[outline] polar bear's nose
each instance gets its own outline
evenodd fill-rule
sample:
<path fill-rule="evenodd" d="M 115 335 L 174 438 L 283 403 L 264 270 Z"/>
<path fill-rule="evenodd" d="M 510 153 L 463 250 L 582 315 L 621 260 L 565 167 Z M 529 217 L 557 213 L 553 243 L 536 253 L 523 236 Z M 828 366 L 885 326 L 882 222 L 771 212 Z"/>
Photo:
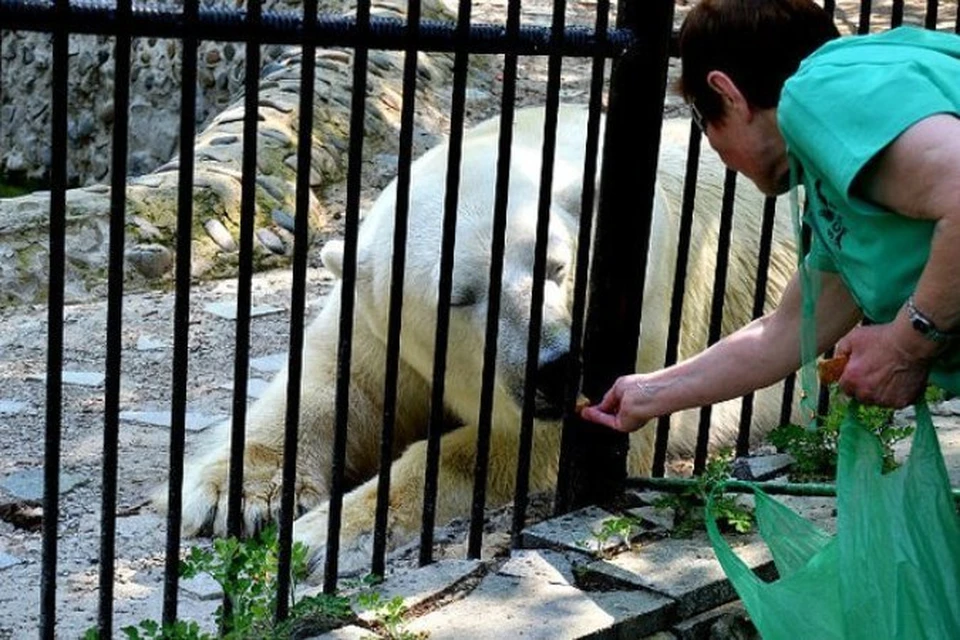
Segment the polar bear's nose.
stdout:
<path fill-rule="evenodd" d="M 558 418 L 562 416 L 563 406 L 563 396 L 569 370 L 570 356 L 568 352 L 555 352 L 541 358 L 538 368 L 537 376 L 536 415 L 540 418 Z"/>

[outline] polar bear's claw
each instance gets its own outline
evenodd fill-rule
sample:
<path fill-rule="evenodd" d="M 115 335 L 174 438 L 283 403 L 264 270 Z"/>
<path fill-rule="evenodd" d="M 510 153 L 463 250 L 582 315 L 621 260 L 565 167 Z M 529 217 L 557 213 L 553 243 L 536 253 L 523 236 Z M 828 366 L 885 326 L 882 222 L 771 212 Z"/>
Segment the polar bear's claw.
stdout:
<path fill-rule="evenodd" d="M 212 459 L 202 460 L 188 466 L 184 474 L 183 489 L 182 530 L 185 536 L 228 535 L 229 463 L 225 456 Z M 255 536 L 269 524 L 278 520 L 282 505 L 282 469 L 280 465 L 282 458 L 279 454 L 266 456 L 259 446 L 260 451 L 253 453 L 248 449 L 245 456 L 244 483 L 241 499 L 241 537 Z M 297 515 L 303 514 L 320 503 L 324 495 L 318 484 L 301 473 L 296 481 L 294 510 Z"/>

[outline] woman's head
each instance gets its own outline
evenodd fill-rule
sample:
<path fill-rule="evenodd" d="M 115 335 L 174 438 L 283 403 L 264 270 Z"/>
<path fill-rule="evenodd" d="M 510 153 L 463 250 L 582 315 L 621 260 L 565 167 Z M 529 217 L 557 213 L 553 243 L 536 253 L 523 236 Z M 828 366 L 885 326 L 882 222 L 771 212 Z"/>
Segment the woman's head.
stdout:
<path fill-rule="evenodd" d="M 723 116 L 722 98 L 709 84 L 707 78 L 710 71 L 721 71 L 731 79 L 753 108 L 766 109 L 776 107 L 784 83 L 799 67 L 800 62 L 823 44 L 839 35 L 831 17 L 811 0 L 703 0 L 689 12 L 680 31 L 679 43 L 683 71 L 677 87 L 684 99 L 696 109 L 706 122 L 714 122 Z"/>

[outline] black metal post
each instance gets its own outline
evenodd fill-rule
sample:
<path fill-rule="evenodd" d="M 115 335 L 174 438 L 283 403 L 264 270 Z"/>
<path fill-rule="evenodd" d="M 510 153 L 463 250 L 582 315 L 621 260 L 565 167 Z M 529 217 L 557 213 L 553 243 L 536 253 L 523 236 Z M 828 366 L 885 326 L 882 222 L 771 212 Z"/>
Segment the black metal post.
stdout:
<path fill-rule="evenodd" d="M 621 0 L 618 9 L 618 27 L 634 29 L 637 44 L 614 61 L 606 128 L 600 196 L 590 278 L 590 293 L 584 339 L 583 393 L 597 401 L 619 375 L 634 371 L 641 311 L 642 294 L 653 207 L 665 85 L 674 6 L 673 0 L 655 0 L 643 3 Z M 571 466 L 563 486 L 558 487 L 557 504 L 571 508 L 607 500 L 621 490 L 626 474 L 627 437 L 591 424 L 583 423 L 566 433 L 576 441 L 569 449 Z"/>

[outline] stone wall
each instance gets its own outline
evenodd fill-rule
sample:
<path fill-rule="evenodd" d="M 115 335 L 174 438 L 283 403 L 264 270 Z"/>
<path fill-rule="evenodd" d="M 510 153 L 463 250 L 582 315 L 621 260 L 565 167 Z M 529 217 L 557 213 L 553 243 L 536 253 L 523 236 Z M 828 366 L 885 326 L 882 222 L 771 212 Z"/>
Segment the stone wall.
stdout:
<path fill-rule="evenodd" d="M 44 180 L 49 175 L 52 60 L 51 35 L 42 33 L 3 30 L 0 39 L 0 172 L 12 177 Z M 68 178 L 72 186 L 82 186 L 109 181 L 111 135 L 114 118 L 114 39 L 106 36 L 72 35 L 69 39 L 68 104 Z M 130 95 L 129 174 L 142 176 L 172 158 L 178 141 L 182 66 L 182 41 L 153 38 L 137 38 L 132 42 Z M 242 92 L 246 54 L 243 43 L 203 41 L 199 44 L 197 86 L 197 124 L 200 128 Z M 284 52 L 280 45 L 265 45 L 261 50 L 265 66 L 277 60 Z M 300 0 L 269 0 L 264 7 L 291 11 L 299 9 Z M 212 4 L 234 7 L 235 3 L 218 0 Z"/>
<path fill-rule="evenodd" d="M 177 232 L 178 158 L 170 158 L 177 148 L 176 121 L 179 115 L 178 52 L 160 40 L 140 51 L 137 86 L 153 76 L 151 98 L 135 95 L 130 134 L 153 146 L 131 147 L 131 158 L 143 158 L 132 165 L 126 193 L 126 281 L 129 287 L 163 284 L 172 280 Z M 209 89 L 206 111 L 214 114 L 196 137 L 193 199 L 192 268 L 194 277 L 215 277 L 234 273 L 238 257 L 244 110 L 242 93 L 219 109 L 220 102 L 243 77 L 236 78 L 241 49 L 205 48 L 199 65 L 208 65 Z M 85 70 L 89 92 L 71 104 L 71 175 L 85 186 L 67 192 L 67 301 L 83 300 L 103 293 L 106 281 L 110 188 L 97 183 L 107 180 L 112 116 L 107 95 L 92 78 L 109 78 L 107 62 L 89 65 L 79 60 L 101 60 L 88 50 L 88 56 L 78 52 L 74 64 Z M 259 268 L 281 265 L 292 255 L 301 53 L 298 47 L 278 47 L 261 66 L 258 108 L 258 154 L 255 201 L 255 265 Z M 309 224 L 314 233 L 329 224 L 328 211 L 317 195 L 343 181 L 348 146 L 353 57 L 349 50 L 318 50 L 311 152 Z M 24 197 L 0 199 L 0 305 L 40 302 L 47 298 L 49 192 L 37 192 Z M 393 156 L 396 147 L 401 101 L 403 53 L 373 50 L 369 57 L 364 156 Z M 419 61 L 417 112 L 419 129 L 434 133 L 445 119 L 452 63 L 447 55 L 420 54 Z M 5 119 L 34 112 L 31 126 L 24 125 L 17 142 L 1 142 L 7 168 L 12 162 L 31 175 L 46 169 L 41 121 L 49 128 L 49 106 L 25 98 L 15 108 L 5 103 Z M 376 0 L 373 13 L 403 17 L 403 11 L 387 0 Z M 21 35 L 4 34 L 4 50 L 23 56 Z M 439 16 L 443 6 L 435 0 L 425 5 L 425 15 Z M 49 77 L 42 74 L 31 83 L 38 96 Z M 157 60 L 165 60 L 171 73 L 159 74 Z M 225 89 L 218 89 L 220 73 L 228 73 Z M 8 86 L 17 84 L 4 76 L 4 103 Z M 155 119 L 136 123 L 139 113 Z M 5 135 L 15 135 L 4 125 Z M 5 63 L 3 73 L 12 73 Z"/>

